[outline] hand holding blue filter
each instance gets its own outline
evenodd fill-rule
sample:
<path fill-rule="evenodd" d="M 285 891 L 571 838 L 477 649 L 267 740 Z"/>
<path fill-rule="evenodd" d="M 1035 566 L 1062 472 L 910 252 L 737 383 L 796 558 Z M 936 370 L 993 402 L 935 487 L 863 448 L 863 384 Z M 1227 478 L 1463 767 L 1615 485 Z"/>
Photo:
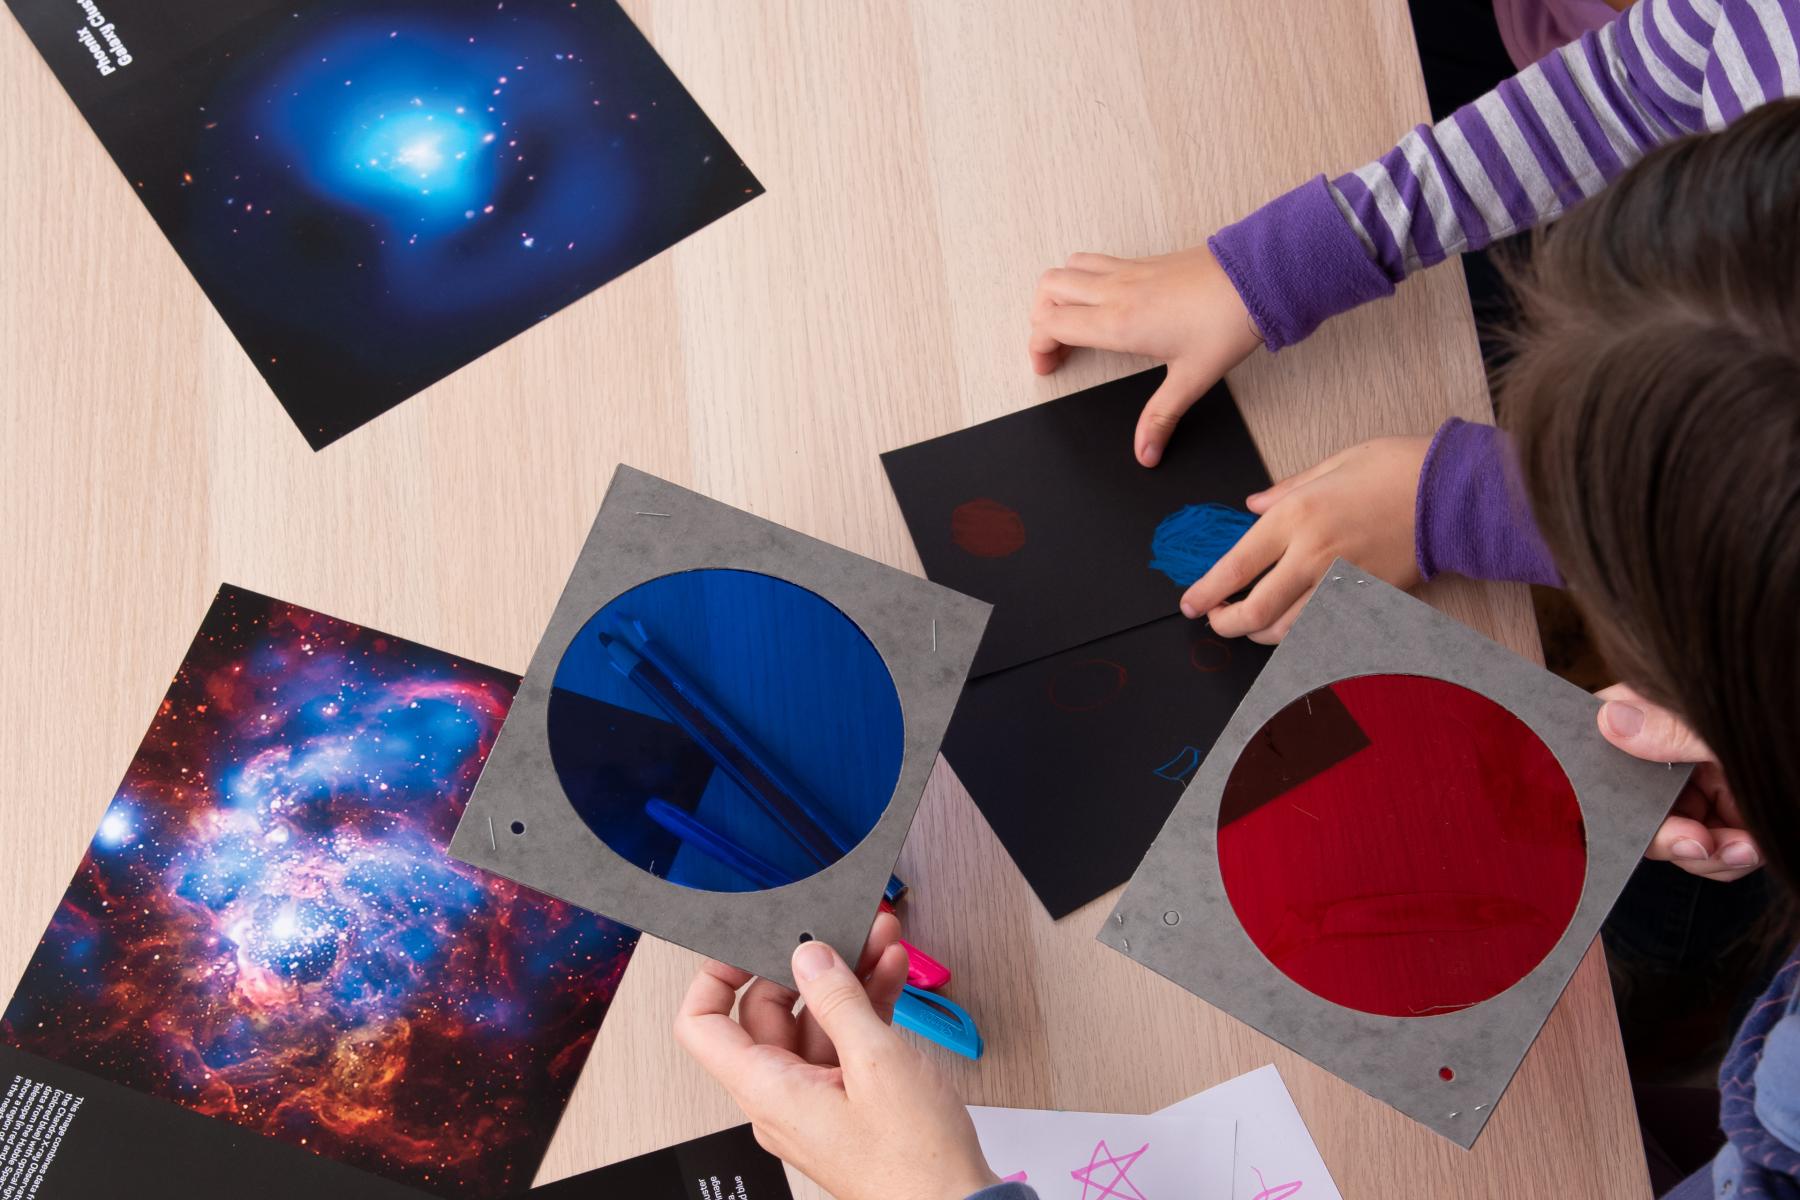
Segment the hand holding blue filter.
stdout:
<path fill-rule="evenodd" d="M 793 946 L 810 937 L 850 954 L 866 940 L 877 906 L 905 889 L 891 874 L 986 623 L 989 606 L 622 466 L 614 479 L 452 841 L 453 856 L 789 987 Z M 923 982 L 941 981 L 947 973 L 920 955 Z M 704 843 L 686 834 L 701 826 L 718 836 Z"/>

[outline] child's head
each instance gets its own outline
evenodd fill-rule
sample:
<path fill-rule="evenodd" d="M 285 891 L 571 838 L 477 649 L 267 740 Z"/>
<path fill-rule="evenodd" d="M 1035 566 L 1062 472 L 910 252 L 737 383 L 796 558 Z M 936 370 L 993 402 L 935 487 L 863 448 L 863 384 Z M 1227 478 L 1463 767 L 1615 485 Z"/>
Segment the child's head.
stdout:
<path fill-rule="evenodd" d="M 1503 412 L 1518 437 L 1524 480 L 1537 520 L 1606 657 L 1625 682 L 1679 712 L 1716 753 L 1765 858 L 1789 885 L 1800 885 L 1800 102 L 1786 101 L 1755 111 L 1725 131 L 1678 141 L 1651 154 L 1602 195 L 1580 208 L 1540 244 L 1520 286 L 1524 317 L 1501 392 Z"/>

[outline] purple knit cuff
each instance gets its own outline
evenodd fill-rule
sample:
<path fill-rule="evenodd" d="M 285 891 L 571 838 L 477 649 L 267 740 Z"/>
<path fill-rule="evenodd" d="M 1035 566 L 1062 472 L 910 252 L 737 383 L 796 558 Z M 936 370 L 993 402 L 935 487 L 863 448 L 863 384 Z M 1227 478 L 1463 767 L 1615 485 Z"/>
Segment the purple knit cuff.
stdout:
<path fill-rule="evenodd" d="M 1311 334 L 1324 320 L 1373 299 L 1392 295 L 1395 286 L 1371 259 L 1332 197 L 1323 174 L 1266 204 L 1242 220 L 1218 231 L 1207 244 L 1235 287 L 1269 350 L 1276 351 L 1294 344 Z"/>
<path fill-rule="evenodd" d="M 1495 427 L 1451 418 L 1440 427 L 1428 450 L 1420 472 L 1415 509 L 1415 550 L 1420 573 L 1425 580 L 1447 571 L 1477 579 L 1519 581 L 1560 587 L 1564 583 L 1534 522 L 1520 482 L 1510 439 Z"/>
<path fill-rule="evenodd" d="M 973 1194 L 966 1200 L 1037 1200 L 1037 1193 L 1022 1183 L 1002 1183 Z"/>

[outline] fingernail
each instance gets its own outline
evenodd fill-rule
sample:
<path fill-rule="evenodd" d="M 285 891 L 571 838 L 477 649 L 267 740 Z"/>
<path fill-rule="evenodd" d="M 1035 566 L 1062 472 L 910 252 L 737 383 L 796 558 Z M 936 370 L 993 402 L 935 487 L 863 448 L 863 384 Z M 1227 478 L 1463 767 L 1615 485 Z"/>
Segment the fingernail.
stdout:
<path fill-rule="evenodd" d="M 814 940 L 805 943 L 798 947 L 793 957 L 792 964 L 797 981 L 802 982 L 810 981 L 832 969 L 835 957 L 834 952 L 824 943 Z"/>
<path fill-rule="evenodd" d="M 1190 604 L 1185 600 L 1180 603 L 1180 610 L 1183 616 L 1191 620 L 1195 618 L 1198 614 Z"/>
<path fill-rule="evenodd" d="M 1610 701 L 1605 705 L 1604 713 L 1608 726 L 1615 735 L 1622 738 L 1633 738 L 1642 730 L 1645 720 L 1645 713 L 1635 706 L 1619 701 Z"/>
<path fill-rule="evenodd" d="M 1682 839 L 1673 844 L 1670 851 L 1672 858 L 1691 861 L 1707 859 L 1708 855 L 1704 847 L 1696 841 L 1689 839 Z"/>
<path fill-rule="evenodd" d="M 1751 843 L 1739 841 L 1731 843 L 1722 849 L 1720 857 L 1725 864 L 1735 867 L 1746 867 L 1756 865 L 1759 861 L 1759 856 Z"/>
<path fill-rule="evenodd" d="M 1140 461 L 1144 467 L 1153 467 L 1157 465 L 1160 459 L 1162 451 L 1159 447 L 1153 444 L 1146 444 L 1140 452 Z"/>

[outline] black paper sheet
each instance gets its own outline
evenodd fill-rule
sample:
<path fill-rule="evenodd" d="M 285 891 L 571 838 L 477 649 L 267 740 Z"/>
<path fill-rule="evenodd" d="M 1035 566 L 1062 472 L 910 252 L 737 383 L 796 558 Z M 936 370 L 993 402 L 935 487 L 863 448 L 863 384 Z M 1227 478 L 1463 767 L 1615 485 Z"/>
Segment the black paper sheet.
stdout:
<path fill-rule="evenodd" d="M 1133 436 L 1139 412 L 1164 376 L 1160 367 L 882 456 L 889 479 L 930 579 L 996 605 L 968 686 L 943 744 L 943 754 L 1051 916 L 1059 918 L 1126 881 L 1271 652 L 1244 639 L 1220 640 L 1176 610 L 1183 589 L 1151 564 L 1157 525 L 1190 505 L 1217 504 L 1240 509 L 1246 495 L 1271 485 L 1254 445 L 1223 383 L 1191 409 L 1158 469 L 1145 470 L 1133 458 Z"/>
<path fill-rule="evenodd" d="M 781 1200 L 793 1200 L 781 1161 L 761 1148 L 747 1124 L 650 1153 L 533 1189 L 529 1195 L 547 1200 Z"/>
<path fill-rule="evenodd" d="M 1179 614 L 976 680 L 969 685 L 943 745 L 943 754 L 1052 917 L 1060 918 L 1128 879 L 1271 651 L 1241 639 L 1222 641 Z"/>
<path fill-rule="evenodd" d="M 1158 468 L 1146 470 L 1135 461 L 1132 438 L 1140 411 L 1164 376 L 1159 367 L 881 456 L 928 579 L 996 605 L 972 672 L 980 676 L 1175 613 L 1182 589 L 1151 566 L 1154 532 L 1164 519 L 1190 505 L 1212 503 L 1241 508 L 1246 495 L 1271 485 L 1256 448 L 1223 383 L 1190 409 Z"/>

